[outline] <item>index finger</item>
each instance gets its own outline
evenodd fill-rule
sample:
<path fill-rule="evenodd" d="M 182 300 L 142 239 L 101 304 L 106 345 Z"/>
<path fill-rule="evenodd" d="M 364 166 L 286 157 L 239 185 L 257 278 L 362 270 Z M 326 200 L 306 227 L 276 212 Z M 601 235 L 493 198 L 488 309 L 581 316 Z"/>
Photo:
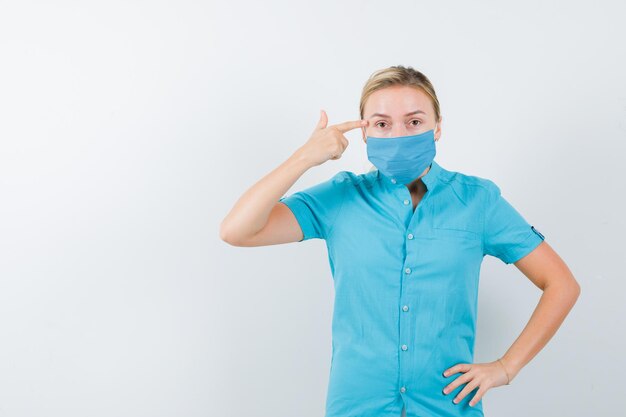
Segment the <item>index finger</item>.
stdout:
<path fill-rule="evenodd" d="M 333 127 L 337 128 L 342 133 L 344 133 L 353 129 L 365 126 L 368 122 L 365 120 L 357 120 L 355 121 L 349 121 L 334 125 Z"/>

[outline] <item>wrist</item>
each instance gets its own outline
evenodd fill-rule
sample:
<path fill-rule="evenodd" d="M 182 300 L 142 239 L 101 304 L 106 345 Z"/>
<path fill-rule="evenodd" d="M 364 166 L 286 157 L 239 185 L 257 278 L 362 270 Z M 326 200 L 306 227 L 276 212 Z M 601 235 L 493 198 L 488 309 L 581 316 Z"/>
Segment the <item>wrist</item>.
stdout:
<path fill-rule="evenodd" d="M 508 369 L 507 366 L 504 361 L 503 358 L 500 358 L 496 360 L 502 367 L 506 375 L 507 379 L 507 381 L 506 385 L 509 385 L 512 379 L 511 374 Z"/>
<path fill-rule="evenodd" d="M 507 370 L 512 380 L 518 374 L 523 366 L 523 364 L 518 361 L 515 357 L 508 354 L 504 354 L 501 358 L 504 362 L 506 365 Z"/>
<path fill-rule="evenodd" d="M 290 156 L 286 162 L 291 165 L 296 167 L 303 172 L 309 169 L 315 165 L 310 161 L 300 147 Z"/>

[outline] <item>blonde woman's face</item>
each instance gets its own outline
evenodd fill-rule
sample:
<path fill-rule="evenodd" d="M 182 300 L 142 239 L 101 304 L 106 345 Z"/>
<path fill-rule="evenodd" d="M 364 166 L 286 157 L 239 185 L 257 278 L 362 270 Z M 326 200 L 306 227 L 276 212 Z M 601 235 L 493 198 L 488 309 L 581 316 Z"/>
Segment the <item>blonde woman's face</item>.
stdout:
<path fill-rule="evenodd" d="M 441 120 L 436 124 L 434 109 L 428 95 L 421 90 L 410 86 L 392 86 L 375 91 L 367 100 L 364 107 L 364 118 L 369 123 L 362 130 L 364 143 L 367 143 L 366 136 L 379 137 L 394 137 L 416 135 L 435 128 L 435 140 L 438 140 L 441 134 Z"/>

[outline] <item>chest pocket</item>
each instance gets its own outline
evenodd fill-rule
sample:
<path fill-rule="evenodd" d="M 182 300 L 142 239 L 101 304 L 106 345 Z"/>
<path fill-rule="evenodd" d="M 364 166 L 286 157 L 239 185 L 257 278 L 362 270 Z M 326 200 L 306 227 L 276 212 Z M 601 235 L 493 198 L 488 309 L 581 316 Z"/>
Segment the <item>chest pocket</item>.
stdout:
<path fill-rule="evenodd" d="M 432 206 L 432 232 L 435 237 L 446 237 L 467 239 L 474 240 L 480 240 L 482 232 L 482 225 L 479 213 L 473 208 L 458 201 L 451 203 L 445 203 L 438 199 Z"/>
<path fill-rule="evenodd" d="M 476 232 L 468 230 L 457 229 L 437 228 L 433 228 L 432 233 L 435 237 L 459 238 L 463 239 L 476 240 L 480 240 L 480 234 Z"/>

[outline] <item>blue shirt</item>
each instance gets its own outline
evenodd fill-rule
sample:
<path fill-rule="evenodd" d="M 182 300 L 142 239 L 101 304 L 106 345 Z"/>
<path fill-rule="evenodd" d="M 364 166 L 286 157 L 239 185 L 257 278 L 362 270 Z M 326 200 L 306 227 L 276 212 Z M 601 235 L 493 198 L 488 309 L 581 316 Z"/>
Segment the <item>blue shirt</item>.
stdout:
<path fill-rule="evenodd" d="M 334 284 L 335 296 L 332 323 L 332 355 L 326 402 L 326 417 L 399 417 L 404 405 L 407 417 L 483 416 L 482 400 L 472 407 L 468 404 L 476 392 L 477 388 L 456 405 L 451 401 L 466 385 L 461 385 L 447 395 L 441 390 L 462 373 L 444 377 L 444 370 L 458 363 L 473 363 L 480 266 L 485 255 L 492 255 L 507 264 L 515 262 L 535 249 L 544 238 L 501 194 L 499 187 L 491 180 L 446 170 L 434 160 L 422 180 L 428 190 L 415 209 L 408 188 L 377 170 L 362 174 L 342 170 L 328 180 L 279 199 L 294 213 L 303 233 L 302 241 L 316 238 L 325 240 Z"/>

